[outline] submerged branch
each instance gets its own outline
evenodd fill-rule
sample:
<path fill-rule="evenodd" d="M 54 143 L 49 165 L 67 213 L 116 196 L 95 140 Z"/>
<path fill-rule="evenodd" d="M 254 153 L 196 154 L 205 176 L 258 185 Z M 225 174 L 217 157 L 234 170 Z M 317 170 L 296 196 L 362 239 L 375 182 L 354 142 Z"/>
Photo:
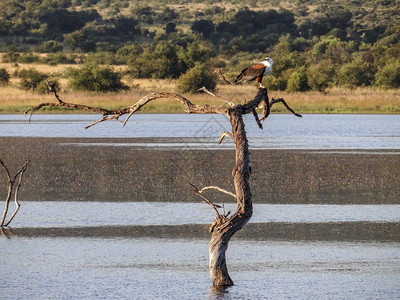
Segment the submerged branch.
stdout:
<path fill-rule="evenodd" d="M 8 169 L 2 160 L 0 160 L 0 163 L 3 167 L 6 173 L 6 174 L 8 181 L 8 189 L 6 198 L 5 202 L 5 206 L 0 224 L 0 227 L 7 226 L 9 225 L 14 218 L 17 213 L 18 212 L 21 205 L 18 201 L 18 194 L 20 186 L 21 188 L 23 175 L 26 170 L 27 166 L 30 161 L 26 160 L 24 164 L 16 174 L 13 178 L 12 178 Z M 14 188 L 15 181 L 16 181 L 19 176 L 18 185 L 17 183 L 16 189 L 14 193 L 14 199 L 16 206 L 16 207 L 13 213 L 10 218 L 6 223 L 5 221 L 7 216 L 9 205 Z"/>

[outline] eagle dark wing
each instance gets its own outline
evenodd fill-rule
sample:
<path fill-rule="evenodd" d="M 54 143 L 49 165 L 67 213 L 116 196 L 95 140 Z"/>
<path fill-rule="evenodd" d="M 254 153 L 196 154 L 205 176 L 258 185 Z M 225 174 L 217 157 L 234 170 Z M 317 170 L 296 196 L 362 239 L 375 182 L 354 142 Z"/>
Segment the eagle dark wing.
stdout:
<path fill-rule="evenodd" d="M 259 63 L 242 70 L 235 80 L 235 83 L 239 82 L 243 80 L 246 81 L 250 81 L 254 80 L 258 77 L 262 77 L 266 67 L 264 64 L 260 63 Z"/>

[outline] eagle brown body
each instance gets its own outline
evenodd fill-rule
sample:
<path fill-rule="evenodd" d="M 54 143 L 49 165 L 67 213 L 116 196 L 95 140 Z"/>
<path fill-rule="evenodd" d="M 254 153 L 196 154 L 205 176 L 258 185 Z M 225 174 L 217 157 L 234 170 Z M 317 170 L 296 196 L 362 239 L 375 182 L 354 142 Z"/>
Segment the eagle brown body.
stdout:
<path fill-rule="evenodd" d="M 267 57 L 264 61 L 250 66 L 242 70 L 235 80 L 235 84 L 241 81 L 251 81 L 256 80 L 260 87 L 262 87 L 262 82 L 263 76 L 270 74 L 272 70 L 273 61 L 271 58 Z"/>

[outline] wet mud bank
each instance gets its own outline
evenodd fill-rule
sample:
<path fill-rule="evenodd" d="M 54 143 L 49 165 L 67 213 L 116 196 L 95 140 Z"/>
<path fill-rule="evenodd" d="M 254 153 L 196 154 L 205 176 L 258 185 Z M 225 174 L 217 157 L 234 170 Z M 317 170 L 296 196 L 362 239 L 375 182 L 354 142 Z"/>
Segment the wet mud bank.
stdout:
<path fill-rule="evenodd" d="M 210 150 L 172 149 L 161 145 L 177 141 L 180 139 L 150 138 L 27 138 L 1 137 L 0 142 L 0 157 L 12 171 L 21 166 L 24 159 L 31 159 L 19 198 L 24 201 L 155 201 L 196 202 L 200 201 L 192 191 L 189 182 L 199 187 L 210 185 L 217 185 L 233 192 L 233 182 L 231 173 L 234 162 L 234 150 Z M 251 163 L 252 171 L 251 184 L 254 203 L 290 203 L 305 204 L 309 203 L 330 204 L 400 204 L 400 155 L 398 150 L 251 150 Z M 233 200 L 218 194 L 216 202 Z M 5 191 L 6 184 L 4 178 L 0 182 L 0 190 Z M 159 143 L 160 147 L 145 147 L 146 143 Z"/>
<path fill-rule="evenodd" d="M 235 235 L 235 239 L 258 240 L 310 240 L 333 241 L 379 241 L 386 242 L 391 241 L 400 242 L 400 222 L 340 222 L 318 223 L 294 223 L 274 222 L 272 223 L 250 223 Z M 74 227 L 33 228 L 29 227 L 25 228 L 7 228 L 2 230 L 2 234 L 9 237 L 17 236 L 24 237 L 86 237 L 113 238 L 117 237 L 132 238 L 139 238 L 143 237 L 160 238 L 209 239 L 208 225 L 198 224 L 186 224 L 184 225 L 140 226 L 108 226 Z"/>

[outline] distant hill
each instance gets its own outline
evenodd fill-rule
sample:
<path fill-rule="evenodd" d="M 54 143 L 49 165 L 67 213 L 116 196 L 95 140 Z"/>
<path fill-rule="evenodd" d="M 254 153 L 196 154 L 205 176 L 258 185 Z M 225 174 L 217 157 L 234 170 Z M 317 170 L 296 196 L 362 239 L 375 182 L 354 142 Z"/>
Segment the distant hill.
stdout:
<path fill-rule="evenodd" d="M 373 0 L 305 1 L 247 1 L 245 6 L 242 1 L 182 1 L 149 0 L 144 6 L 143 1 L 77 0 L 1 0 L 0 5 L 0 39 L 2 51 L 12 48 L 16 50 L 37 50 L 35 46 L 49 40 L 55 40 L 67 48 L 81 47 L 85 51 L 93 50 L 98 42 L 107 43 L 102 46 L 115 47 L 132 40 L 147 41 L 166 33 L 181 32 L 188 34 L 192 31 L 201 33 L 215 42 L 218 38 L 227 41 L 244 34 L 249 35 L 260 32 L 265 36 L 271 35 L 267 39 L 267 46 L 277 41 L 275 35 L 287 32 L 294 36 L 309 38 L 326 34 L 333 30 L 342 37 L 359 40 L 369 43 L 374 42 L 381 36 L 387 27 L 400 25 L 400 5 L 398 1 Z M 67 35 L 82 31 L 81 39 L 86 39 L 84 44 L 68 39 Z"/>
<path fill-rule="evenodd" d="M 332 85 L 342 85 L 355 86 L 377 84 L 384 86 L 397 87 L 397 65 L 390 62 L 399 62 L 400 16 L 400 1 L 347 0 L 327 1 L 269 1 L 265 0 L 241 1 L 194 1 L 150 0 L 143 5 L 143 1 L 77 0 L 1 0 L 0 5 L 0 51 L 5 53 L 2 62 L 43 62 L 52 64 L 90 61 L 105 64 L 129 64 L 130 76 L 144 78 L 176 78 L 199 63 L 210 63 L 221 68 L 232 78 L 233 70 L 245 66 L 239 64 L 262 59 L 266 52 L 275 58 L 274 71 L 269 83 L 271 88 L 300 90 L 315 89 L 320 90 Z M 34 53 L 48 53 L 44 57 Z"/>

